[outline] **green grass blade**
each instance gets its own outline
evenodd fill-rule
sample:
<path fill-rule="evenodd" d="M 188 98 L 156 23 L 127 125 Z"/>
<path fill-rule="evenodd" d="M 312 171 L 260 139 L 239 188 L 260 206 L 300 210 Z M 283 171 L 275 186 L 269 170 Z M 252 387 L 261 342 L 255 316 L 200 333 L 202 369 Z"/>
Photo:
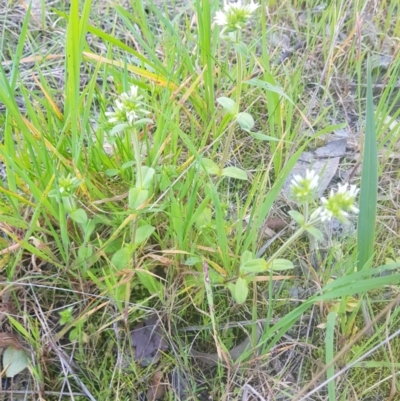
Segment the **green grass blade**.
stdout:
<path fill-rule="evenodd" d="M 325 347 L 325 356 L 326 364 L 329 365 L 334 357 L 334 335 L 335 323 L 337 314 L 334 311 L 328 314 L 326 330 Z M 335 380 L 330 380 L 328 384 L 328 391 L 329 401 L 336 401 L 335 386 Z M 335 373 L 334 365 L 331 365 L 327 371 L 327 380 L 331 379 Z"/>
<path fill-rule="evenodd" d="M 210 0 L 197 0 L 196 5 L 198 21 L 198 26 L 200 50 L 202 65 L 205 69 L 204 79 L 205 91 L 205 96 L 208 112 L 212 113 L 214 106 L 214 82 L 213 78 L 214 60 L 211 44 L 211 35 L 214 35 L 214 42 L 216 38 L 214 32 L 211 28 L 211 19 Z"/>
<path fill-rule="evenodd" d="M 378 167 L 377 144 L 375 129 L 375 125 L 373 99 L 371 73 L 371 63 L 368 59 L 367 76 L 367 99 L 366 122 L 365 141 L 363 159 L 363 163 L 359 204 L 360 214 L 359 212 L 357 239 L 358 243 L 358 269 L 361 269 L 370 264 L 373 254 L 375 235 L 375 229 L 377 209 L 378 177 Z"/>
<path fill-rule="evenodd" d="M 67 89 L 66 106 L 66 121 L 68 117 L 71 125 L 71 140 L 72 144 L 71 148 L 75 163 L 79 163 L 79 159 L 75 157 L 78 147 L 78 139 L 79 133 L 78 129 L 79 113 L 78 109 L 79 99 L 80 66 L 81 58 L 79 53 L 80 49 L 80 34 L 79 30 L 80 26 L 79 17 L 79 0 L 72 0 L 71 3 L 70 14 L 68 22 L 67 37 L 67 43 L 66 50 L 67 54 L 66 67 Z"/>

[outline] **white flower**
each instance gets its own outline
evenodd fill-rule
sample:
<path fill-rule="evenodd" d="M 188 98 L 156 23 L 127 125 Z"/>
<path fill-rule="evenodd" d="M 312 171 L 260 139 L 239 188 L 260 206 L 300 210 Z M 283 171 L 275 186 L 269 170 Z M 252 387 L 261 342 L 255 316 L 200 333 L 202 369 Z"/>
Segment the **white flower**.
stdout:
<path fill-rule="evenodd" d="M 260 5 L 255 3 L 251 0 L 249 4 L 242 5 L 242 0 L 237 0 L 236 2 L 232 2 L 225 0 L 224 2 L 224 6 L 222 11 L 217 11 L 213 21 L 218 25 L 223 27 L 221 34 L 226 33 L 238 31 L 243 30 L 250 19 L 252 15 L 257 9 Z"/>
<path fill-rule="evenodd" d="M 79 179 L 76 177 L 72 177 L 70 173 L 68 176 L 59 178 L 59 193 L 63 196 L 69 196 L 73 194 L 77 188 L 82 182 L 83 181 Z"/>
<path fill-rule="evenodd" d="M 334 218 L 346 223 L 349 216 L 349 211 L 355 214 L 359 214 L 359 209 L 355 205 L 355 199 L 359 191 L 359 190 L 355 185 L 351 185 L 350 188 L 348 183 L 343 185 L 339 183 L 337 191 L 331 190 L 328 199 L 324 197 L 321 198 L 322 207 L 321 216 L 321 221 L 330 220 Z"/>
<path fill-rule="evenodd" d="M 131 126 L 137 121 L 147 116 L 150 112 L 145 109 L 145 105 L 142 100 L 143 96 L 138 95 L 138 88 L 136 85 L 132 85 L 129 93 L 122 93 L 119 98 L 115 102 L 115 110 L 112 112 L 106 112 L 105 114 L 108 118 L 108 122 L 111 124 L 127 124 Z"/>
<path fill-rule="evenodd" d="M 292 193 L 294 197 L 297 201 L 302 202 L 308 201 L 312 199 L 315 190 L 318 186 L 319 177 L 314 170 L 310 170 L 306 169 L 306 176 L 304 177 L 297 175 L 294 176 L 291 182 L 291 187 Z"/>

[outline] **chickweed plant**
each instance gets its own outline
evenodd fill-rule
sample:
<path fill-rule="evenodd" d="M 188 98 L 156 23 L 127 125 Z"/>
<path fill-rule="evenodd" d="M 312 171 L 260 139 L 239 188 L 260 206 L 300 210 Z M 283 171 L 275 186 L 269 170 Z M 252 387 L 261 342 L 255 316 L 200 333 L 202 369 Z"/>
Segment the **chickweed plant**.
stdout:
<path fill-rule="evenodd" d="M 359 399 L 376 391 L 386 395 L 400 391 L 395 368 L 400 351 L 397 335 L 399 309 L 393 309 L 399 287 L 398 235 L 390 224 L 398 209 L 396 186 L 389 178 L 398 170 L 393 157 L 389 169 L 377 163 L 380 149 L 394 155 L 399 133 L 394 110 L 398 98 L 387 87 L 375 109 L 370 55 L 383 49 L 370 50 L 360 35 L 361 17 L 379 22 L 393 38 L 399 33 L 399 23 L 382 8 L 371 11 L 367 1 L 320 6 L 318 1 L 311 1 L 307 10 L 296 0 L 277 5 L 272 2 L 198 0 L 173 7 L 137 0 L 111 3 L 57 0 L 51 9 L 17 11 L 22 20 L 13 25 L 0 13 L 4 25 L 0 53 L 0 173 L 0 258 L 0 336 L 7 350 L 0 371 L 27 386 L 29 376 L 33 385 L 26 391 L 44 398 L 52 395 L 95 400 L 140 399 L 160 375 L 171 400 L 184 388 L 188 400 L 206 392 L 210 399 L 232 399 L 250 388 L 265 398 L 306 399 L 311 391 L 330 400 Z M 310 164 L 305 174 L 292 173 L 301 156 L 331 139 L 327 135 L 348 130 L 346 95 L 357 118 L 357 135 L 348 142 L 335 183 L 319 194 L 323 173 Z M 143 367 L 136 360 L 130 332 L 156 313 L 169 349 L 154 365 Z M 326 228 L 338 223 L 341 228 L 356 225 L 357 232 L 327 251 L 327 256 L 314 265 L 310 243 L 326 243 Z M 214 365 L 210 374 L 194 356 L 193 349 L 213 356 Z M 391 65 L 379 73 L 384 82 L 395 84 L 393 77 L 400 64 L 394 57 Z M 277 53 L 277 42 L 292 45 L 297 36 L 302 39 L 281 58 Z M 284 227 L 272 228 L 270 219 L 278 219 Z M 383 369 L 388 380 L 376 385 Z M 282 191 L 290 185 L 290 200 Z M 53 30 L 51 35 L 42 35 L 46 27 Z M 362 369 L 362 359 L 371 370 Z M 179 387 L 171 377 L 180 378 Z"/>

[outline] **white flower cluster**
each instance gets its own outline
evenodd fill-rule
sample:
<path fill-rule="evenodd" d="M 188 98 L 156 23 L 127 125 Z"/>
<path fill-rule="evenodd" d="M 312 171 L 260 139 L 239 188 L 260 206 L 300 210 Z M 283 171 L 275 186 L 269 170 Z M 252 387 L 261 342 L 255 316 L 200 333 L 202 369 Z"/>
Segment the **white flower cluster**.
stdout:
<path fill-rule="evenodd" d="M 224 2 L 224 6 L 222 11 L 217 11 L 214 20 L 215 23 L 223 28 L 221 32 L 222 37 L 224 33 L 228 33 L 240 31 L 244 29 L 249 21 L 252 15 L 257 9 L 260 5 L 255 3 L 251 0 L 249 4 L 242 4 L 242 0 L 233 1 L 225 0 Z"/>
<path fill-rule="evenodd" d="M 108 122 L 115 125 L 118 124 L 127 124 L 131 126 L 136 122 L 146 117 L 150 112 L 145 108 L 145 104 L 142 100 L 143 96 L 138 95 L 138 87 L 135 85 L 131 85 L 129 93 L 122 93 L 119 98 L 115 102 L 115 111 L 111 112 L 106 112 L 105 114 L 108 118 Z"/>
<path fill-rule="evenodd" d="M 347 184 L 339 184 L 337 191 L 331 190 L 328 198 L 322 197 L 321 199 L 321 206 L 313 214 L 313 218 L 319 217 L 321 221 L 329 221 L 333 218 L 335 218 L 342 222 L 346 223 L 350 213 L 358 214 L 359 210 L 355 205 L 355 200 L 359 191 L 359 189 L 354 185 Z M 305 177 L 298 175 L 295 176 L 291 182 L 291 187 L 292 193 L 295 199 L 300 202 L 307 202 L 312 200 L 315 190 L 318 186 L 319 176 L 312 170 L 307 170 Z"/>
<path fill-rule="evenodd" d="M 76 177 L 72 177 L 71 173 L 68 176 L 59 178 L 59 193 L 63 196 L 70 196 L 74 193 L 76 189 L 82 182 L 82 180 L 80 180 Z"/>
<path fill-rule="evenodd" d="M 322 206 L 321 215 L 321 221 L 330 220 L 334 218 L 338 219 L 339 221 L 346 222 L 350 212 L 357 214 L 359 213 L 359 209 L 355 205 L 355 199 L 359 191 L 359 189 L 354 185 L 349 186 L 349 184 L 347 183 L 343 185 L 339 184 L 336 192 L 331 189 L 328 199 L 322 197 L 321 200 Z"/>
<path fill-rule="evenodd" d="M 295 175 L 291 183 L 292 187 L 292 192 L 295 199 L 300 202 L 304 202 L 312 200 L 313 195 L 315 190 L 318 186 L 319 177 L 314 170 L 308 170 L 307 168 L 305 178 L 299 175 Z"/>

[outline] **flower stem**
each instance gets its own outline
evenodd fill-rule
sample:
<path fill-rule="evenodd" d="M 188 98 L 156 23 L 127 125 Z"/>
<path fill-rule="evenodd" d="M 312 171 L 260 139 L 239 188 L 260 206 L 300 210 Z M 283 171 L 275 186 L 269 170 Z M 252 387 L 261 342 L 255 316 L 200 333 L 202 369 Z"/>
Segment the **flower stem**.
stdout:
<path fill-rule="evenodd" d="M 240 109 L 240 105 L 242 85 L 243 63 L 242 55 L 236 50 L 237 68 L 237 75 L 236 96 L 235 113 L 235 117 L 239 113 Z M 232 140 L 235 126 L 235 124 L 231 124 L 229 128 L 226 143 L 223 152 L 220 164 L 220 168 L 223 169 L 228 158 L 229 154 L 228 154 Z M 236 32 L 236 37 L 235 42 L 236 44 L 240 42 L 240 31 Z"/>
<path fill-rule="evenodd" d="M 141 157 L 139 147 L 139 143 L 137 135 L 137 131 L 134 127 L 133 131 L 132 140 L 132 144 L 134 152 L 135 159 L 137 172 L 137 180 L 136 185 L 138 188 L 142 188 L 142 184 L 141 163 Z"/>
<path fill-rule="evenodd" d="M 268 264 L 272 263 L 274 259 L 275 259 L 280 255 L 307 230 L 307 227 L 309 227 L 313 226 L 321 220 L 320 217 L 319 217 L 309 220 L 302 226 L 284 243 L 267 261 Z M 308 204 L 307 206 L 307 215 L 308 213 Z"/>

